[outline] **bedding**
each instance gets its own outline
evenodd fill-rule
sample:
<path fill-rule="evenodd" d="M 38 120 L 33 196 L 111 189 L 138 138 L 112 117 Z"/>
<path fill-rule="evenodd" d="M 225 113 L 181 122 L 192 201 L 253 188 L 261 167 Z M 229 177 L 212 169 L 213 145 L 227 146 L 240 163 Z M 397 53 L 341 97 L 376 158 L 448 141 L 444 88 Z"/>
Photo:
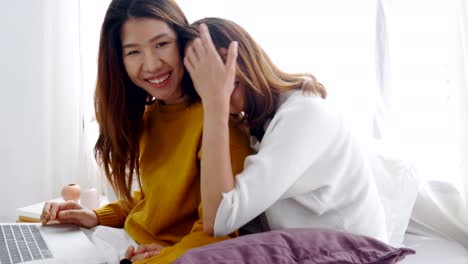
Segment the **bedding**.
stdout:
<path fill-rule="evenodd" d="M 341 250 L 341 257 L 345 257 L 351 252 L 358 253 L 362 252 L 361 259 L 366 256 L 371 257 L 367 260 L 376 259 L 385 252 L 389 252 L 388 256 L 393 263 L 388 260 L 382 260 L 388 262 L 373 262 L 373 264 L 384 263 L 413 264 L 468 264 L 468 250 L 459 243 L 439 238 L 409 234 L 405 234 L 403 242 L 408 249 L 402 248 L 394 248 L 377 241 L 368 238 L 355 235 L 347 235 L 339 232 L 314 230 L 299 231 L 280 234 L 272 232 L 258 234 L 260 238 L 246 236 L 240 237 L 243 239 L 228 240 L 224 242 L 210 245 L 205 248 L 192 249 L 174 263 L 178 264 L 183 263 L 190 264 L 201 263 L 192 259 L 204 254 L 210 254 L 214 256 L 210 260 L 218 256 L 221 260 L 217 263 L 225 263 L 229 258 L 230 254 L 236 253 L 238 258 L 243 257 L 242 247 L 250 249 L 258 257 L 269 252 L 272 242 L 283 243 L 284 247 L 276 250 L 277 254 L 282 250 L 284 254 L 274 261 L 270 261 L 273 256 L 266 255 L 255 263 L 300 263 L 307 264 L 307 258 L 300 262 L 296 259 L 289 262 L 281 262 L 281 257 L 285 258 L 294 254 L 298 255 L 306 252 L 300 248 L 307 246 L 322 254 L 330 254 L 332 248 Z M 90 239 L 100 250 L 110 264 L 114 263 L 118 264 L 128 245 L 138 245 L 121 229 L 100 226 L 92 229 L 83 229 Z M 223 243 L 232 243 L 231 253 L 225 253 L 228 249 Z M 243 262 L 239 258 L 237 262 L 233 260 L 228 263 L 254 263 L 249 261 Z M 216 251 L 206 252 L 208 247 L 215 247 Z M 365 262 L 348 262 L 342 261 L 341 263 L 367 263 Z M 416 250 L 416 254 L 412 254 L 412 250 Z M 211 262 L 207 261 L 202 263 L 208 264 Z M 357 245 L 357 250 L 352 249 Z M 260 262 L 266 260 L 271 262 Z"/>
<path fill-rule="evenodd" d="M 468 264 L 468 249 L 456 242 L 438 238 L 409 234 L 405 234 L 404 242 L 405 246 L 415 250 L 416 254 L 408 256 L 398 264 Z"/>
<path fill-rule="evenodd" d="M 308 264 L 349 263 L 359 264 L 368 263 L 393 264 L 410 254 L 414 254 L 413 250 L 406 248 L 394 248 L 378 240 L 368 237 L 331 229 L 309 228 L 305 229 L 289 229 L 272 231 L 243 236 L 190 250 L 173 263 L 177 264 L 246 263 L 278 263 L 291 264 L 295 263 Z"/>

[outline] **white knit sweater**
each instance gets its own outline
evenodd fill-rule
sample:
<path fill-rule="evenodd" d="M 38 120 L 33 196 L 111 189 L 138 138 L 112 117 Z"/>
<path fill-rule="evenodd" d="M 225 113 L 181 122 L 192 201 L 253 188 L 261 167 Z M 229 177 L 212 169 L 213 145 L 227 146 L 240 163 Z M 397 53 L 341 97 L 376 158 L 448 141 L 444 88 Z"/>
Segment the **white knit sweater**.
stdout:
<path fill-rule="evenodd" d="M 357 141 L 351 134 L 340 115 L 331 110 L 324 99 L 313 95 L 304 95 L 302 91 L 293 91 L 282 95 L 278 110 L 267 126 L 262 140 L 256 147 L 257 153 L 246 158 L 244 171 L 236 176 L 235 187 L 232 191 L 223 194 L 223 198 L 216 215 L 214 230 L 216 236 L 226 235 L 239 228 L 264 211 L 271 229 L 310 227 L 321 227 L 339 229 L 376 238 L 387 243 L 386 225 L 383 208 L 366 157 Z"/>

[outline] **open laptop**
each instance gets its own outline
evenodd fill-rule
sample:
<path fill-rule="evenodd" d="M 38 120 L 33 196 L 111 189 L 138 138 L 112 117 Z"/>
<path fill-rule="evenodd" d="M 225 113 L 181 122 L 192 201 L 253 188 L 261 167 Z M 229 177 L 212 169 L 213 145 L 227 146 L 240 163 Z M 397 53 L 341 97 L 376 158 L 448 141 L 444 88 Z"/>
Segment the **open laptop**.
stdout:
<path fill-rule="evenodd" d="M 72 225 L 56 225 L 42 226 L 41 224 L 5 223 L 0 223 L 0 264 L 22 263 L 106 263 L 105 258 L 101 256 L 95 246 L 78 226 Z"/>

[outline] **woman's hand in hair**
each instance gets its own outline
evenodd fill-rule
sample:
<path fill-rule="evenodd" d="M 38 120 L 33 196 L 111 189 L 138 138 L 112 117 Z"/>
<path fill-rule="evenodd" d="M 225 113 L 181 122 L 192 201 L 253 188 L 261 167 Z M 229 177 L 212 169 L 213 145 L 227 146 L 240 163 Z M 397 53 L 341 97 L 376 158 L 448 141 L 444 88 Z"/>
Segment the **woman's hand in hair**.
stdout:
<path fill-rule="evenodd" d="M 187 48 L 184 63 L 190 74 L 195 87 L 202 100 L 205 109 L 229 111 L 229 107 L 230 97 L 234 89 L 237 52 L 237 42 L 233 42 L 229 45 L 226 62 L 225 64 L 213 43 L 208 28 L 205 24 L 200 24 L 200 38 L 196 38 Z"/>
<path fill-rule="evenodd" d="M 65 202 L 46 202 L 43 209 L 42 213 L 40 217 L 42 224 L 45 225 L 52 223 L 75 224 L 87 228 L 92 228 L 98 225 L 99 221 L 98 217 L 95 212 L 89 209 L 83 207 L 75 201 L 69 201 Z"/>

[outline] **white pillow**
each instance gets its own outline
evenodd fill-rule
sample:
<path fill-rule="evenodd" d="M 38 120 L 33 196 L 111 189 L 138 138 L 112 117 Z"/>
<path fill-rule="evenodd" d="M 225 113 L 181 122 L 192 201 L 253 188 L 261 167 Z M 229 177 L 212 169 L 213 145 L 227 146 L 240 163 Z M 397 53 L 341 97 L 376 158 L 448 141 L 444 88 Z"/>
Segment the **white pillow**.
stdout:
<path fill-rule="evenodd" d="M 376 140 L 370 148 L 370 163 L 380 197 L 385 211 L 388 236 L 390 245 L 397 247 L 402 246 L 404 237 L 411 215 L 412 210 L 418 194 L 419 184 L 414 163 L 404 159 L 394 151 L 392 151 Z"/>

